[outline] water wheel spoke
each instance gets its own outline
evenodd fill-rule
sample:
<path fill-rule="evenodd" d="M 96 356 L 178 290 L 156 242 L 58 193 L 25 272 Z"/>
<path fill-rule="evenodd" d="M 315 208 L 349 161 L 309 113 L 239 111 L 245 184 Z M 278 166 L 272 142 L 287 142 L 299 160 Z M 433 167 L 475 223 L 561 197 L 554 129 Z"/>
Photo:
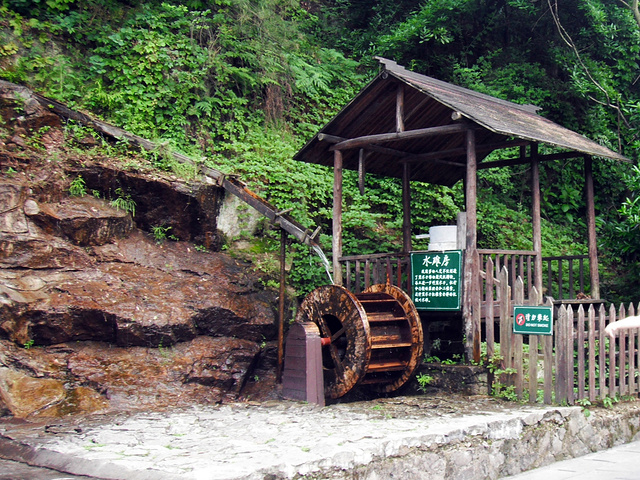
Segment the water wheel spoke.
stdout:
<path fill-rule="evenodd" d="M 317 324 L 320 328 L 323 338 L 331 338 L 331 343 L 327 347 L 329 350 L 336 372 L 337 376 L 341 376 L 344 371 L 344 367 L 340 358 L 339 352 L 334 342 L 339 336 L 339 334 L 334 340 L 334 336 L 332 336 L 331 330 L 325 319 L 322 315 L 319 315 Z M 337 333 L 344 332 L 344 326 L 343 326 Z"/>
<path fill-rule="evenodd" d="M 343 335 L 346 329 L 343 325 L 336 333 L 331 336 L 331 342 L 333 343 L 342 335 Z"/>
<path fill-rule="evenodd" d="M 344 371 L 344 367 L 337 348 L 334 344 L 330 344 L 328 347 L 330 350 L 331 356 L 333 361 L 337 376 L 342 378 Z"/>

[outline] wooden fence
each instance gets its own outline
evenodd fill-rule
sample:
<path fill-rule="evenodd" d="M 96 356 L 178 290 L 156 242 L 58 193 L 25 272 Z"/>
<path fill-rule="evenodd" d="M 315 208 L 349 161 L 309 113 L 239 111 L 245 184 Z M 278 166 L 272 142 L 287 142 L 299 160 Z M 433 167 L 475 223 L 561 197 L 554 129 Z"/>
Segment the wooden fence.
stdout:
<path fill-rule="evenodd" d="M 509 284 L 509 272 L 504 265 L 496 279 L 491 274 L 482 279 L 484 297 L 483 308 L 491 314 L 485 319 L 485 335 L 488 359 L 501 358 L 498 374 L 492 380 L 494 385 L 508 390 L 520 400 L 527 400 L 531 403 L 542 402 L 546 404 L 557 403 L 573 404 L 582 400 L 593 401 L 640 393 L 640 328 L 621 330 L 611 340 L 605 333 L 605 327 L 610 323 L 634 314 L 640 307 L 621 305 L 617 311 L 612 304 L 607 310 L 603 305 L 596 309 L 592 304 L 585 310 L 582 304 L 574 311 L 572 306 L 561 305 L 554 321 L 554 334 L 542 336 L 513 334 L 513 305 L 537 305 L 537 293 L 534 287 L 526 300 L 524 283 L 520 277 L 515 281 L 513 296 Z M 499 342 L 495 341 L 494 330 L 499 327 Z M 490 259 L 485 272 L 493 271 Z M 500 309 L 495 316 L 492 311 L 495 305 Z M 547 305 L 552 306 L 552 299 L 548 299 Z"/>
<path fill-rule="evenodd" d="M 344 269 L 345 288 L 355 293 L 359 293 L 372 285 L 382 283 L 389 283 L 397 286 L 410 294 L 411 290 L 411 280 L 410 276 L 411 272 L 410 258 L 409 254 L 397 253 L 399 254 L 380 254 L 358 255 L 341 257 L 340 261 Z"/>
<path fill-rule="evenodd" d="M 409 293 L 411 292 L 410 263 L 410 255 L 405 253 L 395 253 L 391 254 L 374 254 L 345 256 L 340 258 L 346 289 L 358 293 L 376 283 L 390 283 L 399 287 Z M 574 299 L 581 293 L 588 294 L 590 290 L 588 256 L 580 256 L 542 257 L 542 270 L 546 296 L 552 296 L 555 300 Z M 489 259 L 493 262 L 494 268 L 498 273 L 505 266 L 509 274 L 509 282 L 511 286 L 518 277 L 522 277 L 528 297 L 533 286 L 534 262 L 535 252 L 530 251 L 478 249 L 480 265 L 485 265 Z"/>

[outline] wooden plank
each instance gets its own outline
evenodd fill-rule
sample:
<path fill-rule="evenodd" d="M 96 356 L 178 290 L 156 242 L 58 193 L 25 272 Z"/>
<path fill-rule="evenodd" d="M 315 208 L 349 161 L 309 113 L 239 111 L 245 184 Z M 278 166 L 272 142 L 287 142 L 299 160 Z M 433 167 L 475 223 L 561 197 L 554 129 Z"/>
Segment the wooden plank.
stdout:
<path fill-rule="evenodd" d="M 586 391 L 585 358 L 585 317 L 583 305 L 580 305 L 577 314 L 577 333 L 576 337 L 577 343 L 576 347 L 577 349 L 577 361 L 578 367 L 577 376 L 578 394 L 577 398 L 580 399 L 587 398 Z"/>
<path fill-rule="evenodd" d="M 539 337 L 536 335 L 530 335 L 529 338 L 529 403 L 536 403 L 537 399 L 538 385 L 538 362 L 539 358 L 538 349 Z"/>
<path fill-rule="evenodd" d="M 575 400 L 574 387 L 574 364 L 573 360 L 574 356 L 574 315 L 573 308 L 570 304 L 567 309 L 568 319 L 566 323 L 566 335 L 565 339 L 566 343 L 566 364 L 565 362 L 567 384 L 566 385 L 566 394 L 567 402 L 571 405 L 573 405 Z"/>
<path fill-rule="evenodd" d="M 636 348 L 636 329 L 630 329 L 628 336 L 628 372 L 629 372 L 627 389 L 628 387 L 628 395 L 633 395 L 637 391 L 636 386 L 636 380 L 635 376 L 636 372 L 635 364 Z"/>
<path fill-rule="evenodd" d="M 364 289 L 370 288 L 371 284 L 371 263 L 369 259 L 367 259 L 366 261 L 365 259 L 364 284 Z"/>
<path fill-rule="evenodd" d="M 618 335 L 618 348 L 619 356 L 618 354 L 619 368 L 618 370 L 619 374 L 619 392 L 621 396 L 627 394 L 627 362 L 626 347 L 627 333 L 625 330 L 621 330 Z"/>
<path fill-rule="evenodd" d="M 515 379 L 515 392 L 518 399 L 522 401 L 524 389 L 524 373 L 523 350 L 523 335 L 517 334 L 514 337 L 514 365 L 516 370 Z M 515 283 L 514 290 L 515 290 L 514 301 L 516 305 L 524 305 L 524 285 L 521 277 L 518 277 Z"/>
<path fill-rule="evenodd" d="M 596 371 L 598 366 L 596 363 L 596 353 L 597 349 L 596 340 L 596 331 L 595 310 L 592 304 L 590 305 L 588 311 L 588 369 L 588 400 L 593 403 L 596 399 L 597 392 L 596 383 Z"/>
<path fill-rule="evenodd" d="M 637 333 L 636 338 L 636 342 L 635 346 L 636 350 L 636 360 L 635 364 L 638 369 L 640 369 L 640 329 L 639 329 L 635 332 Z M 640 393 L 640 379 L 639 377 L 636 383 L 636 389 L 634 393 Z"/>
<path fill-rule="evenodd" d="M 485 271 L 487 274 L 485 284 L 485 296 L 486 314 L 485 327 L 486 333 L 487 355 L 488 359 L 490 359 L 494 356 L 495 350 L 495 333 L 494 328 L 495 324 L 494 315 L 494 290 L 495 286 L 494 279 L 494 268 L 492 259 L 489 256 L 486 261 Z"/>
<path fill-rule="evenodd" d="M 503 299 L 500 303 L 500 354 L 503 358 L 503 362 L 502 369 L 507 368 L 511 366 L 510 351 L 510 337 L 512 328 L 510 306 L 510 289 L 508 283 L 508 273 L 504 265 L 499 275 L 500 286 L 499 290 Z"/>
<path fill-rule="evenodd" d="M 608 397 L 614 397 L 619 391 L 616 387 L 616 343 L 615 339 L 609 339 L 609 380 Z M 609 323 L 615 322 L 616 315 L 615 308 L 612 303 L 610 307 L 609 318 Z"/>
<path fill-rule="evenodd" d="M 530 335 L 529 338 L 529 403 L 537 403 L 538 383 L 538 372 L 539 350 L 539 336 L 535 335 Z M 537 290 L 534 285 L 530 292 L 529 303 L 531 306 L 535 306 L 539 304 L 539 296 Z"/>
<path fill-rule="evenodd" d="M 598 341 L 599 339 L 598 349 L 599 385 L 599 398 L 604 398 L 608 395 L 608 391 L 606 373 L 606 344 L 607 340 L 605 336 L 606 319 L 607 317 L 605 308 L 603 304 L 601 304 L 598 310 Z"/>
<path fill-rule="evenodd" d="M 556 377 L 555 378 L 555 399 L 557 403 L 561 403 L 566 400 L 564 393 L 564 385 L 565 381 L 564 376 L 564 330 L 563 326 L 566 321 L 566 308 L 564 305 L 559 308 L 557 321 L 554 327 L 555 329 L 555 343 L 556 347 L 554 356 Z"/>
<path fill-rule="evenodd" d="M 553 367 L 554 363 L 553 352 L 553 336 L 545 336 L 543 340 L 543 400 L 545 404 L 551 404 L 553 400 Z"/>

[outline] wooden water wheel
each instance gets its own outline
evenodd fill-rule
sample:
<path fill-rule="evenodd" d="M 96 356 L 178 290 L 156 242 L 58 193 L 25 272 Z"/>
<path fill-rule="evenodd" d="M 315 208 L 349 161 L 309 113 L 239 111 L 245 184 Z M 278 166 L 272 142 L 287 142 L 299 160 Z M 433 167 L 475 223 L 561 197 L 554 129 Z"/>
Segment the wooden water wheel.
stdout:
<path fill-rule="evenodd" d="M 331 285 L 320 287 L 312 292 L 305 298 L 297 315 L 296 321 L 311 321 L 319 327 L 322 343 L 325 396 L 334 400 L 344 395 L 357 385 L 364 385 L 381 393 L 396 391 L 409 380 L 420 363 L 423 351 L 423 334 L 420 318 L 410 298 L 399 288 L 385 283 L 372 286 L 360 294 L 354 294 L 341 286 Z"/>

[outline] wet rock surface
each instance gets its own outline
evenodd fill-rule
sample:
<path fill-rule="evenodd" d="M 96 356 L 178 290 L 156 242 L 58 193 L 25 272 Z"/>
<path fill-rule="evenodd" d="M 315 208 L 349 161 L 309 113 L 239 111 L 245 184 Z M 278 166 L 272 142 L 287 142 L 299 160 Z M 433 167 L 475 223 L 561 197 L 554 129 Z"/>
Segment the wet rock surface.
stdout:
<path fill-rule="evenodd" d="M 215 185 L 179 179 L 172 175 L 123 169 L 115 161 L 90 155 L 91 144 L 75 140 L 72 154 L 60 118 L 27 99 L 19 102 L 24 114 L 15 115 L 15 95 L 5 82 L 0 82 L 0 111 L 11 134 L 0 141 L 0 301 L 0 414 L 27 418 L 217 402 L 239 398 L 247 387 L 253 397 L 273 395 L 277 294 L 264 290 L 248 266 L 219 251 L 223 237 L 215 225 L 223 194 Z M 77 197 L 69 194 L 71 182 L 81 180 Z M 162 235 L 151 235 L 155 226 Z M 123 198 L 131 208 L 122 209 Z M 255 388 L 258 377 L 263 388 Z"/>

